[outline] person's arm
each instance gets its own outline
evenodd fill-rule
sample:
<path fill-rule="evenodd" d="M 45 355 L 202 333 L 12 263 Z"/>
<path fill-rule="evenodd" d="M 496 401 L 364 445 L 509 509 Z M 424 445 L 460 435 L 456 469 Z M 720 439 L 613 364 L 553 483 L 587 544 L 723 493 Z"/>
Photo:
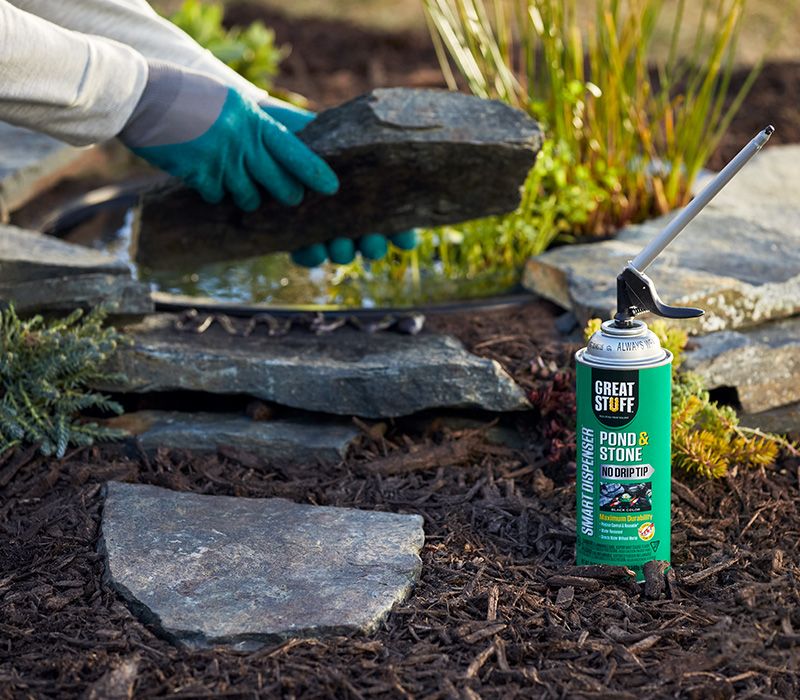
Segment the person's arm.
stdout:
<path fill-rule="evenodd" d="M 104 38 L 83 35 L 63 28 L 0 0 L 0 120 L 46 133 L 74 145 L 86 145 L 111 138 L 120 132 L 131 116 L 144 90 L 148 75 L 148 67 L 145 58 L 132 48 Z"/>
<path fill-rule="evenodd" d="M 58 25 L 75 31 L 109 38 L 133 48 L 149 60 L 165 61 L 217 78 L 250 99 L 261 104 L 271 103 L 284 104 L 268 95 L 219 60 L 171 22 L 159 16 L 145 0 L 10 0 L 14 5 Z"/>

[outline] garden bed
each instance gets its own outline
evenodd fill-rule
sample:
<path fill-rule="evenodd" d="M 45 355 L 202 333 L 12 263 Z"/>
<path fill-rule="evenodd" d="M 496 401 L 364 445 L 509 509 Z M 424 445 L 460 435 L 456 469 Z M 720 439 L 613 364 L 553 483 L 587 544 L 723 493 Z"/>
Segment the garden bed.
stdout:
<path fill-rule="evenodd" d="M 568 579 L 574 555 L 574 468 L 566 451 L 553 461 L 545 452 L 553 427 L 529 414 L 517 419 L 522 446 L 496 445 L 472 430 L 447 430 L 436 417 L 403 421 L 371 430 L 344 463 L 332 468 L 269 465 L 233 450 L 205 458 L 185 453 L 162 453 L 149 458 L 126 446 L 76 452 L 60 463 L 19 451 L 0 464 L 0 697 L 124 697 L 131 687 L 139 696 L 204 697 L 513 697 L 613 697 L 784 698 L 800 696 L 798 584 L 800 549 L 800 470 L 796 459 L 783 459 L 775 469 L 743 472 L 724 481 L 682 481 L 674 487 L 673 556 L 678 584 L 665 599 L 648 600 L 635 585 Z M 301 502 L 422 514 L 426 521 L 422 579 L 413 594 L 372 637 L 290 640 L 247 655 L 225 651 L 182 651 L 161 640 L 132 616 L 103 580 L 102 561 L 96 551 L 103 482 L 110 479 L 155 484 L 179 490 L 257 497 L 282 496 Z M 554 307 L 537 302 L 521 310 L 432 322 L 458 334 L 475 352 L 498 359 L 528 389 L 551 385 L 554 369 L 567 361 L 572 348 L 557 339 Z"/>

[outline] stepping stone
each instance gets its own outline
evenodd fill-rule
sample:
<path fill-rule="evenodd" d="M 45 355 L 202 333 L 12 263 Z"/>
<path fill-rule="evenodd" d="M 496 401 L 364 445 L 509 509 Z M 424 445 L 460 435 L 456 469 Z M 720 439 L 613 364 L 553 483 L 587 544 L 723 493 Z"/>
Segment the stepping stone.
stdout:
<path fill-rule="evenodd" d="M 285 207 L 266 195 L 257 212 L 243 213 L 230 200 L 214 205 L 206 203 L 193 190 L 173 183 L 145 194 L 132 241 L 133 259 L 150 268 L 167 269 L 291 250 L 343 236 L 353 238 L 376 231 L 389 234 L 416 227 L 446 224 L 513 211 L 520 203 L 520 190 L 541 146 L 542 134 L 538 124 L 525 113 L 503 103 L 449 91 L 397 88 L 379 89 L 320 114 L 298 136 L 328 162 L 342 183 L 335 196 L 322 196 L 309 191 L 297 207 Z"/>
<path fill-rule="evenodd" d="M 220 446 L 231 446 L 259 456 L 271 462 L 306 463 L 336 463 L 345 457 L 348 448 L 360 433 L 350 425 L 320 421 L 292 421 L 288 420 L 256 421 L 244 416 L 229 414 L 168 412 L 162 411 L 142 411 L 126 414 L 108 422 L 112 425 L 127 430 L 135 435 L 144 450 L 153 451 L 162 447 L 191 450 L 199 452 L 216 452 Z"/>
<path fill-rule="evenodd" d="M 14 302 L 16 310 L 21 313 L 63 310 L 70 310 L 77 307 L 90 308 L 104 304 L 113 314 L 130 315 L 142 315 L 154 311 L 154 305 L 148 286 L 125 276 L 100 274 L 83 274 L 75 276 L 57 277 L 8 285 L 0 283 L 0 299 L 6 299 Z"/>
<path fill-rule="evenodd" d="M 4 206 L 9 211 L 13 211 L 23 205 L 54 182 L 60 173 L 78 160 L 86 156 L 86 149 L 75 148 L 46 135 L 0 122 L 0 208 Z"/>
<path fill-rule="evenodd" d="M 796 402 L 757 413 L 749 414 L 741 414 L 739 423 L 744 426 L 778 434 L 792 434 L 796 437 L 800 432 L 800 402 Z"/>
<path fill-rule="evenodd" d="M 693 344 L 694 348 L 686 353 L 684 367 L 701 375 L 709 388 L 732 387 L 736 389 L 743 411 L 749 414 L 756 413 L 800 400 L 800 317 L 773 322 L 753 329 L 741 331 L 722 331 L 694 339 Z"/>
<path fill-rule="evenodd" d="M 376 418 L 409 415 L 428 408 L 481 408 L 491 411 L 525 410 L 530 407 L 524 392 L 497 362 L 471 355 L 456 338 L 424 333 L 414 337 L 390 333 L 369 334 L 345 328 L 320 336 L 301 330 L 279 338 L 261 336 L 233 337 L 215 326 L 202 334 L 174 330 L 175 315 L 159 314 L 127 329 L 135 344 L 118 352 L 110 369 L 125 374 L 125 381 L 101 388 L 121 392 L 141 392 L 185 390 L 224 394 L 245 394 L 291 407 L 330 414 Z"/>
<path fill-rule="evenodd" d="M 695 306 L 706 309 L 706 315 L 695 320 L 674 322 L 694 334 L 755 326 L 767 320 L 784 318 L 800 312 L 800 207 L 793 187 L 800 178 L 800 145 L 765 148 L 666 250 L 646 272 L 656 282 L 661 298 L 669 304 Z M 671 215 L 625 228 L 612 241 L 557 248 L 530 260 L 526 267 L 523 284 L 529 289 L 575 313 L 582 325 L 592 316 L 610 317 L 616 309 L 616 276 L 630 259 L 661 230 Z"/>
<path fill-rule="evenodd" d="M 425 541 L 422 516 L 298 504 L 281 498 L 256 499 L 177 492 L 154 486 L 108 482 L 103 512 L 100 548 L 105 554 L 107 577 L 135 613 L 171 641 L 191 647 L 225 645 L 244 652 L 291 637 L 313 637 L 374 631 L 395 604 L 406 599 L 421 571 L 420 551 Z"/>
<path fill-rule="evenodd" d="M 84 274 L 101 274 L 130 276 L 129 268 L 125 263 L 105 253 L 83 246 L 62 241 L 56 238 L 13 226 L 0 225 L 0 279 L 5 284 L 79 275 Z"/>
<path fill-rule="evenodd" d="M 148 313 L 154 310 L 148 286 L 132 279 L 130 269 L 124 262 L 96 250 L 16 227 L 0 225 L 0 298 L 13 302 L 19 311 L 28 312 L 42 310 L 70 310 L 79 306 L 89 307 L 104 303 L 115 313 L 136 315 Z"/>

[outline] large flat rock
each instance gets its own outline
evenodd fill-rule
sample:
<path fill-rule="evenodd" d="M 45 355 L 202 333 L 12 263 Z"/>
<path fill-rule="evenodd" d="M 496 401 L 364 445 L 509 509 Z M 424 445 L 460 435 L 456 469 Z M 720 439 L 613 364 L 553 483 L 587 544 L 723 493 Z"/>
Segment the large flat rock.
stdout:
<path fill-rule="evenodd" d="M 129 277 L 117 274 L 81 274 L 70 276 L 61 276 L 38 280 L 0 285 L 0 299 L 12 301 L 17 311 L 22 313 L 90 308 L 104 304 L 111 314 L 128 315 L 142 315 L 154 311 L 155 306 L 148 286 Z"/>
<path fill-rule="evenodd" d="M 125 263 L 107 254 L 82 246 L 62 241 L 56 238 L 13 226 L 0 225 L 0 280 L 5 286 L 14 283 L 37 281 L 51 278 L 90 274 L 120 275 L 130 277 L 130 270 Z"/>
<path fill-rule="evenodd" d="M 800 402 L 784 405 L 756 413 L 746 413 L 740 415 L 740 424 L 746 427 L 777 434 L 787 434 L 795 441 L 800 435 Z"/>
<path fill-rule="evenodd" d="M 800 145 L 765 148 L 665 251 L 647 272 L 654 280 L 662 298 L 670 304 L 697 306 L 706 310 L 706 315 L 698 319 L 676 322 L 693 334 L 755 326 L 767 320 L 784 318 L 800 312 L 800 207 L 796 194 L 796 184 L 800 179 Z M 668 220 L 669 216 L 622 230 L 615 239 L 599 243 L 558 248 L 530 260 L 525 270 L 524 283 L 527 288 L 574 312 L 582 323 L 592 316 L 608 317 L 615 311 L 616 299 L 615 285 L 616 275 L 661 229 Z"/>
<path fill-rule="evenodd" d="M 421 516 L 304 505 L 281 499 L 255 499 L 182 493 L 151 486 L 109 482 L 106 487 L 106 498 L 103 512 L 101 550 L 105 552 L 108 579 L 137 614 L 171 640 L 192 647 L 227 645 L 246 651 L 284 638 L 373 631 L 395 603 L 407 597 L 421 570 L 420 551 L 425 541 Z"/>
<path fill-rule="evenodd" d="M 291 420 L 257 421 L 244 416 L 232 414 L 190 413 L 159 411 L 141 411 L 123 415 L 108 422 L 116 427 L 124 428 L 135 436 L 145 450 L 152 451 L 162 447 L 191 450 L 199 452 L 215 452 L 219 447 L 230 446 L 254 454 L 272 462 L 329 464 L 340 461 L 359 434 L 351 425 L 320 420 Z"/>
<path fill-rule="evenodd" d="M 346 328 L 321 336 L 301 331 L 277 338 L 251 336 L 246 338 L 229 336 L 216 326 L 202 334 L 175 331 L 173 315 L 159 314 L 127 329 L 135 344 L 118 352 L 112 368 L 126 375 L 126 382 L 103 389 L 133 392 L 188 390 L 224 394 L 246 394 L 291 407 L 331 414 L 370 417 L 398 417 L 431 408 L 481 408 L 492 411 L 514 411 L 530 408 L 524 392 L 496 362 L 472 355 L 452 337 L 423 333 L 415 337 L 389 333 L 369 334 Z"/>
<path fill-rule="evenodd" d="M 389 234 L 416 227 L 446 224 L 512 211 L 520 204 L 520 191 L 541 145 L 542 135 L 537 123 L 523 112 L 501 103 L 445 90 L 379 89 L 319 115 L 298 136 L 329 163 L 340 179 L 340 191 L 328 197 L 309 192 L 298 207 L 284 207 L 266 195 L 258 212 L 244 213 L 229 200 L 217 205 L 206 204 L 195 192 L 176 184 L 160 187 L 145 195 L 134 233 L 133 247 L 135 260 L 151 268 L 175 268 L 295 249 L 339 236 L 354 238 L 376 231 Z"/>
<path fill-rule="evenodd" d="M 84 156 L 87 150 L 75 148 L 46 135 L 0 122 L 0 202 L 11 211 L 23 205 L 46 187 L 53 183 L 58 174 Z"/>
<path fill-rule="evenodd" d="M 687 352 L 684 367 L 703 376 L 709 388 L 735 387 L 744 412 L 748 414 L 757 413 L 800 400 L 800 316 L 769 323 L 759 327 L 742 331 L 720 331 L 693 340 L 694 349 Z"/>
<path fill-rule="evenodd" d="M 17 227 L 0 225 L 0 299 L 13 302 L 19 312 L 69 310 L 79 307 L 87 308 L 103 304 L 114 314 L 139 315 L 154 311 L 149 286 L 132 279 L 130 268 L 123 262 L 105 253 Z"/>

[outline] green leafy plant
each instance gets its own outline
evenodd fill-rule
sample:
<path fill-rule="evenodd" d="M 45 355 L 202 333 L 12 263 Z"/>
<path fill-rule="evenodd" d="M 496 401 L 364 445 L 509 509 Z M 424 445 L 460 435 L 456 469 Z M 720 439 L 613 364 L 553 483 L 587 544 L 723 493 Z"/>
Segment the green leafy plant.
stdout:
<path fill-rule="evenodd" d="M 657 319 L 649 328 L 658 336 L 662 346 L 673 354 L 672 437 L 672 464 L 687 473 L 695 473 L 707 478 L 724 477 L 733 466 L 751 467 L 768 466 L 775 462 L 781 447 L 796 451 L 795 447 L 782 437 L 741 426 L 734 408 L 712 401 L 701 377 L 694 373 L 679 370 L 688 337 L 685 332 Z M 591 319 L 583 332 L 587 339 L 600 328 L 601 319 Z"/>
<path fill-rule="evenodd" d="M 676 0 L 667 57 L 659 62 L 651 49 L 663 0 L 595 0 L 593 22 L 579 22 L 575 0 L 425 0 L 425 7 L 442 66 L 452 88 L 458 85 L 450 61 L 475 95 L 498 98 L 523 109 L 541 121 L 559 151 L 566 149 L 574 158 L 575 167 L 587 168 L 603 195 L 595 195 L 593 213 L 584 221 L 568 222 L 575 233 L 608 233 L 631 221 L 639 221 L 687 203 L 693 181 L 718 144 L 756 75 L 758 66 L 732 100 L 727 99 L 745 0 L 703 0 L 692 46 L 684 57 L 678 47 L 685 16 L 686 0 Z M 575 182 L 579 174 L 570 170 L 566 182 Z"/>
<path fill-rule="evenodd" d="M 275 46 L 275 32 L 259 21 L 255 22 L 244 28 L 235 27 L 227 30 L 223 24 L 224 9 L 220 4 L 205 4 L 199 0 L 184 0 L 179 10 L 169 18 L 175 24 L 218 58 L 234 70 L 262 89 L 271 89 L 274 77 L 278 74 L 280 62 L 288 55 L 288 48 Z"/>
<path fill-rule="evenodd" d="M 124 432 L 83 419 L 80 414 L 89 409 L 121 414 L 123 407 L 103 394 L 92 391 L 87 387 L 114 378 L 100 368 L 122 342 L 120 334 L 113 327 L 103 328 L 106 312 L 99 308 L 84 316 L 80 309 L 63 319 L 47 322 L 39 315 L 23 321 L 11 306 L 0 312 L 0 452 L 22 443 L 39 444 L 42 454 L 62 457 L 69 445 L 86 446 L 97 440 L 113 440 L 123 436 Z"/>

